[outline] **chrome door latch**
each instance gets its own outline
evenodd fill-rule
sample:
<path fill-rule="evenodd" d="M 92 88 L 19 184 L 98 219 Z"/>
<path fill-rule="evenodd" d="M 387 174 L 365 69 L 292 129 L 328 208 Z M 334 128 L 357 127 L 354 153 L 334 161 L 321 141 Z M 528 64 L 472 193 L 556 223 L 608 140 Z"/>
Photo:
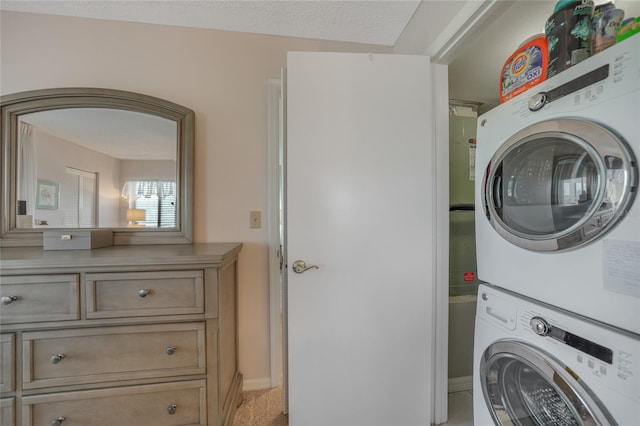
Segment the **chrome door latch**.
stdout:
<path fill-rule="evenodd" d="M 301 274 L 305 272 L 310 269 L 319 269 L 319 267 L 315 265 L 307 266 L 304 260 L 297 260 L 293 263 L 292 267 L 294 272 L 298 274 Z"/>

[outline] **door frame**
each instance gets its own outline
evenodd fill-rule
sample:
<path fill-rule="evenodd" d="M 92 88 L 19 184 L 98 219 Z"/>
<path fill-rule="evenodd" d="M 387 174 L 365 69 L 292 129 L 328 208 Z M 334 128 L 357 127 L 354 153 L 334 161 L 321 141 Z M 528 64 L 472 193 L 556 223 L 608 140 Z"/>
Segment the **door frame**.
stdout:
<path fill-rule="evenodd" d="M 447 422 L 448 418 L 448 339 L 449 317 L 449 115 L 448 66 L 434 64 L 432 76 L 433 98 L 433 115 L 435 122 L 433 139 L 436 143 L 435 150 L 436 178 L 435 183 L 436 205 L 435 222 L 434 226 L 436 238 L 434 242 L 436 255 L 434 277 L 435 287 L 434 338 L 434 397 L 434 417 L 431 423 L 438 424 Z"/>
<path fill-rule="evenodd" d="M 269 381 L 272 388 L 278 386 L 282 376 L 284 382 L 286 377 L 279 359 L 287 360 L 284 348 L 285 333 L 281 331 L 281 312 L 283 308 L 282 294 L 283 290 L 280 262 L 282 258 L 280 235 L 280 152 L 282 148 L 281 127 L 280 129 L 281 116 L 280 99 L 282 95 L 282 80 L 269 79 L 267 89 L 267 157 L 268 161 L 267 196 L 267 226 L 269 254 L 269 297 L 270 301 L 269 314 L 270 323 L 269 327 L 270 337 L 270 374 Z"/>

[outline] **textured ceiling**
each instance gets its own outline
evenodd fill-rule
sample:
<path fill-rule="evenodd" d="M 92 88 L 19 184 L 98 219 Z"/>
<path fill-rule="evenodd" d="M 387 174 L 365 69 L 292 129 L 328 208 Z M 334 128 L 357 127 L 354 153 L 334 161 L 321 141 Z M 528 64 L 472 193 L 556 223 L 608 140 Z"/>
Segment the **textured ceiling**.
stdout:
<path fill-rule="evenodd" d="M 414 0 L 301 0 L 293 1 L 277 0 L 128 0 L 1 0 L 0 7 L 7 10 L 126 21 L 223 30 L 327 40 L 394 46 L 421 2 Z"/>

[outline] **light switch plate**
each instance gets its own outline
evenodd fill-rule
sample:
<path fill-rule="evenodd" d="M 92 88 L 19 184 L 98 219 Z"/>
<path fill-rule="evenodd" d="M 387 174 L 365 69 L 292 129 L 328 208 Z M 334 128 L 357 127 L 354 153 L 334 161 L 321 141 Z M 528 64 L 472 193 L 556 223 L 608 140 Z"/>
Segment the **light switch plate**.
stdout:
<path fill-rule="evenodd" d="M 261 227 L 261 212 L 259 211 L 251 211 L 250 214 L 250 228 L 253 229 L 260 229 Z"/>

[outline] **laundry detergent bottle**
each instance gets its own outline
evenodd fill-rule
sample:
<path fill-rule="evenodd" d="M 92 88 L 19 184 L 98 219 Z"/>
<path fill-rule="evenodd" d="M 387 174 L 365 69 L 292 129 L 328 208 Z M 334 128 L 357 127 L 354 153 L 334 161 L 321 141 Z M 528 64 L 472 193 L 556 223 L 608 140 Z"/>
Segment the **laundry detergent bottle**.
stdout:
<path fill-rule="evenodd" d="M 594 0 L 561 0 L 556 3 L 553 13 L 546 23 L 545 30 L 549 53 L 549 62 L 547 70 L 547 77 L 551 77 L 591 56 L 591 48 L 592 30 L 591 23 L 595 7 Z"/>
<path fill-rule="evenodd" d="M 518 48 L 506 61 L 502 69 L 500 80 L 500 101 L 504 102 L 512 98 L 538 84 L 546 79 L 548 62 L 548 55 L 547 40 L 544 34 L 540 34 L 530 38 L 521 44 Z"/>

